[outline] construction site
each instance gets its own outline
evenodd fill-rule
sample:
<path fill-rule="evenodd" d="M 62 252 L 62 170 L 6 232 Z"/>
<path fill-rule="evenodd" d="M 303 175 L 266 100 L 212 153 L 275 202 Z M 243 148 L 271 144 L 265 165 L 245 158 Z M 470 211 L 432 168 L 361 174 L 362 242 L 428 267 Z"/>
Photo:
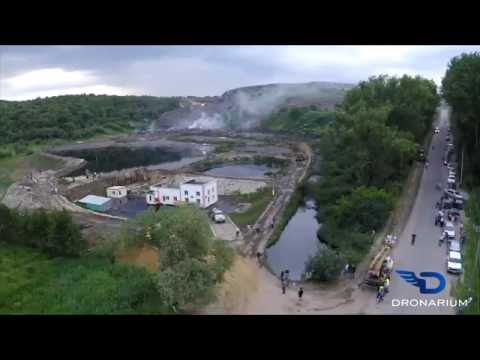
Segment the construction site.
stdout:
<path fill-rule="evenodd" d="M 78 143 L 50 149 L 41 153 L 42 157 L 53 158 L 62 162 L 62 166 L 55 170 L 32 172 L 9 187 L 2 201 L 9 208 L 28 209 L 44 208 L 70 211 L 87 239 L 94 245 L 106 235 L 118 230 L 124 221 L 150 208 L 145 198 L 151 186 L 167 186 L 195 180 L 200 181 L 215 179 L 219 198 L 212 206 L 224 211 L 228 220 L 220 225 L 212 221 L 211 228 L 216 237 L 229 241 L 243 253 L 251 255 L 264 250 L 273 219 L 279 214 L 298 184 L 306 175 L 311 159 L 311 151 L 308 145 L 282 141 L 280 146 L 278 139 L 273 139 L 263 134 L 251 134 L 213 133 L 209 131 L 170 132 L 166 135 L 153 134 L 129 136 L 101 142 Z M 252 205 L 243 197 L 261 192 L 268 193 L 268 201 L 255 219 L 236 225 L 232 218 L 249 210 Z M 86 206 L 82 201 L 86 199 L 104 200 L 105 206 Z M 113 171 L 110 162 L 123 157 L 134 161 L 115 164 Z M 125 190 L 125 196 L 115 195 L 115 189 Z M 143 151 L 150 156 L 139 156 Z M 84 158 L 77 157 L 78 153 L 83 154 Z M 93 157 L 88 151 L 94 151 Z M 262 237 L 258 234 L 262 228 Z M 110 155 L 102 158 L 105 153 Z"/>

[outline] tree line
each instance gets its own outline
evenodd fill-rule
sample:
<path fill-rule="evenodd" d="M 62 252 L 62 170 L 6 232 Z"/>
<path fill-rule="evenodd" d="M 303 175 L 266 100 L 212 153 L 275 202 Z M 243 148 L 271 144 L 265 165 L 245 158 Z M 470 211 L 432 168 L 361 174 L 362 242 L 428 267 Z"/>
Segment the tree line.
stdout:
<path fill-rule="evenodd" d="M 0 101 L 0 145 L 15 143 L 39 142 L 54 139 L 79 139 L 109 132 L 120 132 L 130 130 L 134 128 L 145 129 L 154 120 L 158 119 L 164 112 L 172 110 L 179 106 L 178 98 L 163 98 L 148 96 L 119 96 L 97 95 L 67 95 L 24 101 Z"/>
<path fill-rule="evenodd" d="M 417 76 L 411 77 L 406 75 L 400 78 L 384 76 L 372 77 L 347 92 L 341 105 L 337 107 L 335 121 L 328 124 L 321 131 L 319 144 L 320 166 L 319 172 L 321 177 L 317 184 L 308 186 L 319 204 L 318 218 L 322 225 L 318 233 L 319 240 L 328 245 L 329 250 L 321 252 L 311 260 L 309 269 L 314 279 L 325 281 L 337 277 L 343 263 L 356 264 L 362 260 L 369 250 L 373 241 L 372 232 L 380 229 L 386 222 L 412 165 L 416 159 L 418 147 L 431 127 L 434 115 L 440 99 L 434 82 Z"/>

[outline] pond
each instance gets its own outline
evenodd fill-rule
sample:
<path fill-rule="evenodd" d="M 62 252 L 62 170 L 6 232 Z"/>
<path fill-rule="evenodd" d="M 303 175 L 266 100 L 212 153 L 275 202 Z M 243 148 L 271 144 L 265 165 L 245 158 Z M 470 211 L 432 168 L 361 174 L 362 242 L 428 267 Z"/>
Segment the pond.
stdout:
<path fill-rule="evenodd" d="M 91 148 L 84 149 L 66 150 L 55 152 L 58 155 L 70 157 L 82 158 L 87 161 L 87 166 L 72 173 L 70 176 L 75 176 L 84 175 L 86 168 L 91 172 L 109 172 L 128 168 L 144 166 L 154 165 L 179 161 L 187 155 L 177 150 L 164 147 L 137 147 L 115 146 Z"/>
<path fill-rule="evenodd" d="M 301 280 L 302 275 L 305 271 L 306 263 L 310 257 L 315 255 L 322 246 L 317 237 L 317 233 L 319 226 L 315 216 L 317 212 L 312 201 L 307 201 L 305 206 L 301 206 L 290 220 L 277 242 L 272 246 L 266 250 L 267 262 L 276 275 L 280 277 L 280 272 L 288 269 L 290 272 L 290 279 L 296 281 Z"/>
<path fill-rule="evenodd" d="M 265 165 L 247 164 L 239 164 L 235 165 L 226 165 L 215 167 L 203 173 L 206 175 L 224 176 L 233 177 L 243 177 L 264 178 L 266 173 L 271 172 L 273 173 L 278 171 L 278 168 L 272 168 Z"/>

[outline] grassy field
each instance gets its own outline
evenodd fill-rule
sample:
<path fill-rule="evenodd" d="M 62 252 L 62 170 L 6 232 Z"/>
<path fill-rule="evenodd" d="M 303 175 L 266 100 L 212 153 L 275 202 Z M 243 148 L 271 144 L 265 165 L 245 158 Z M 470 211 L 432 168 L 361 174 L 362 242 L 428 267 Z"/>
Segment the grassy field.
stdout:
<path fill-rule="evenodd" d="M 261 215 L 272 199 L 272 188 L 265 188 L 261 190 L 254 193 L 248 194 L 244 194 L 236 195 L 237 201 L 251 204 L 250 208 L 246 211 L 242 213 L 234 213 L 229 216 L 237 226 L 243 227 L 247 225 L 253 225 L 257 220 L 260 215 Z"/>
<path fill-rule="evenodd" d="M 112 264 L 106 259 L 92 256 L 72 259 L 64 258 L 50 258 L 32 249 L 2 245 L 0 249 L 0 314 L 108 314 L 153 313 L 160 312 L 160 308 L 155 299 L 154 283 L 150 275 L 144 270 L 135 266 L 117 263 Z"/>

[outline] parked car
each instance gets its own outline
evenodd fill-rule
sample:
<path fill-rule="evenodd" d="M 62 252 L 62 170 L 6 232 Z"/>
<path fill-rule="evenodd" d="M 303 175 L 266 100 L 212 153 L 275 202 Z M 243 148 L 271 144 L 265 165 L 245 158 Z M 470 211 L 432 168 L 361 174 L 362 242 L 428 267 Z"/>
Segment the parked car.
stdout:
<path fill-rule="evenodd" d="M 226 220 L 226 218 L 223 212 L 220 210 L 216 208 L 213 208 L 210 213 L 210 215 L 213 221 L 214 221 L 217 223 L 224 223 Z"/>
<path fill-rule="evenodd" d="M 452 209 L 453 207 L 453 200 L 451 199 L 447 199 L 442 202 L 442 208 L 445 209 Z"/>
<path fill-rule="evenodd" d="M 461 246 L 459 241 L 457 240 L 451 240 L 448 245 L 448 249 L 449 253 L 450 251 L 461 252 Z"/>
<path fill-rule="evenodd" d="M 463 210 L 464 209 L 464 205 L 465 203 L 463 199 L 454 199 L 453 202 L 452 207 L 459 210 Z"/>
<path fill-rule="evenodd" d="M 460 252 L 452 251 L 450 251 L 447 260 L 447 272 L 454 274 L 461 274 L 462 272 L 462 261 Z"/>
<path fill-rule="evenodd" d="M 455 240 L 455 228 L 453 223 L 449 221 L 448 221 L 445 223 L 444 232 L 447 236 L 447 239 L 450 240 Z"/>
<path fill-rule="evenodd" d="M 460 212 L 459 209 L 454 209 L 456 208 L 449 210 L 449 213 L 454 216 L 458 216 L 458 217 L 460 216 Z"/>
<path fill-rule="evenodd" d="M 439 127 L 437 127 L 434 129 L 434 133 L 436 134 L 440 133 L 440 131 Z"/>

